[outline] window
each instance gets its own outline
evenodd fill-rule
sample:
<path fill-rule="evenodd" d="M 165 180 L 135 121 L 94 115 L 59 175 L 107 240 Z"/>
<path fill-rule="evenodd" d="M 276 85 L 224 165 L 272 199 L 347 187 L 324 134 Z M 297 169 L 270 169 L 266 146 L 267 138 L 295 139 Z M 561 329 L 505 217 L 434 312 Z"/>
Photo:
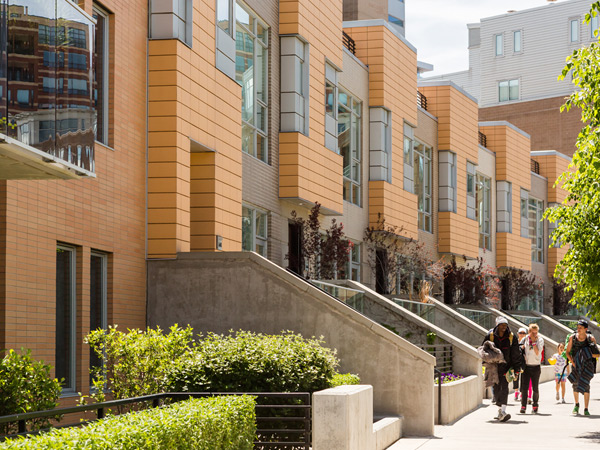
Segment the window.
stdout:
<path fill-rule="evenodd" d="M 343 157 L 343 175 L 344 179 L 343 194 L 344 200 L 360 206 L 361 202 L 362 142 L 362 135 L 361 131 L 362 125 L 361 115 L 362 109 L 362 103 L 340 88 L 338 96 L 338 144 L 339 152 Z"/>
<path fill-rule="evenodd" d="M 518 53 L 521 52 L 522 48 L 522 41 L 521 43 L 522 32 L 519 30 L 513 32 L 513 49 L 514 53 Z"/>
<path fill-rule="evenodd" d="M 59 52 L 43 51 L 43 65 L 46 67 L 52 67 L 50 68 L 59 67 L 64 67 L 64 52 Z"/>
<path fill-rule="evenodd" d="M 268 162 L 267 140 L 268 98 L 268 31 L 263 22 L 246 7 L 238 3 L 236 7 L 236 79 L 242 87 L 242 150 L 264 162 Z"/>
<path fill-rule="evenodd" d="M 267 213 L 247 206 L 243 206 L 242 211 L 242 249 L 245 251 L 253 251 L 266 258 L 267 256 Z"/>
<path fill-rule="evenodd" d="M 88 95 L 88 88 L 87 79 L 67 79 L 68 91 L 69 94 L 78 95 Z"/>
<path fill-rule="evenodd" d="M 479 247 L 484 249 L 491 250 L 491 179 L 477 173 L 476 190 L 476 215 L 479 225 Z"/>
<path fill-rule="evenodd" d="M 408 192 L 414 193 L 414 154 L 414 128 L 406 123 L 404 125 L 403 156 L 404 157 L 403 166 L 404 173 L 403 180 L 403 188 Z"/>
<path fill-rule="evenodd" d="M 76 278 L 75 251 L 73 247 L 58 245 L 56 259 L 56 318 L 55 341 L 55 377 L 63 380 L 63 390 L 68 391 L 75 391 L 76 386 L 75 381 L 76 336 L 75 289 Z"/>
<path fill-rule="evenodd" d="M 280 110 L 281 114 L 280 127 L 280 132 L 301 132 L 305 135 L 309 135 L 309 45 L 297 36 L 280 36 L 280 61 L 282 73 L 280 79 Z"/>
<path fill-rule="evenodd" d="M 495 41 L 495 56 L 502 56 L 503 54 L 503 35 L 499 34 L 500 35 L 495 35 L 494 39 Z"/>
<path fill-rule="evenodd" d="M 527 190 L 521 189 L 520 202 L 520 208 L 521 230 L 521 237 L 529 238 L 528 208 L 528 202 L 529 194 Z"/>
<path fill-rule="evenodd" d="M 107 328 L 107 267 L 108 255 L 97 252 L 92 252 L 90 260 L 90 331 Z M 90 353 L 90 369 L 98 368 L 102 368 L 102 360 L 93 352 Z M 92 385 L 94 378 L 90 372 L 90 385 Z"/>
<path fill-rule="evenodd" d="M 56 90 L 56 79 L 52 77 L 43 77 L 42 80 L 42 84 L 43 92 L 48 93 L 54 93 Z"/>
<path fill-rule="evenodd" d="M 452 212 L 456 213 L 457 209 L 457 197 L 456 193 L 457 183 L 457 169 L 456 165 L 457 161 L 455 153 L 448 151 L 438 151 L 438 165 L 439 169 L 438 178 L 438 185 L 439 197 L 438 208 L 440 212 Z"/>
<path fill-rule="evenodd" d="M 432 152 L 432 148 L 416 141 L 414 147 L 415 188 L 415 192 L 418 196 L 418 228 L 428 232 L 432 232 L 432 220 L 431 216 L 432 204 Z"/>
<path fill-rule="evenodd" d="M 47 121 L 41 120 L 39 123 L 39 142 L 42 143 L 54 137 L 55 127 L 55 120 Z"/>
<path fill-rule="evenodd" d="M 511 80 L 503 81 L 499 82 L 499 101 L 502 102 L 512 100 L 519 100 L 519 79 L 515 79 Z"/>
<path fill-rule="evenodd" d="M 328 81 L 326 81 L 325 86 L 325 113 L 331 117 L 336 118 L 335 107 L 336 89 L 335 85 Z"/>
<path fill-rule="evenodd" d="M 357 243 L 350 242 L 351 247 L 350 249 L 348 266 L 346 272 L 346 278 L 359 282 L 360 282 L 361 270 L 361 244 Z"/>
<path fill-rule="evenodd" d="M 467 214 L 467 218 L 474 220 L 476 220 L 476 179 L 476 165 L 469 161 L 467 161 Z"/>
<path fill-rule="evenodd" d="M 95 136 L 96 140 L 106 145 L 109 144 L 108 128 L 109 106 L 108 96 L 109 91 L 108 80 L 109 59 L 108 57 L 109 41 L 109 17 L 106 12 L 94 6 L 93 16 L 97 21 L 95 30 L 94 63 L 94 103 L 96 111 L 96 123 Z M 69 65 L 74 64 L 72 68 L 87 69 L 87 65 L 86 55 L 81 55 L 73 53 L 69 53 Z"/>
<path fill-rule="evenodd" d="M 87 49 L 87 41 L 86 32 L 84 29 L 70 28 L 68 30 L 68 44 L 69 46 L 83 49 Z"/>
<path fill-rule="evenodd" d="M 17 96 L 17 103 L 21 106 L 32 106 L 33 104 L 33 90 L 19 89 L 18 88 L 16 98 Z"/>
<path fill-rule="evenodd" d="M 388 15 L 388 22 L 394 25 L 396 25 L 400 27 L 404 27 L 404 21 L 395 17 L 391 15 Z"/>
<path fill-rule="evenodd" d="M 579 19 L 572 19 L 574 20 L 570 20 L 570 42 L 578 42 L 579 40 Z"/>
<path fill-rule="evenodd" d="M 370 122 L 369 167 L 369 176 L 370 180 L 381 180 L 391 182 L 391 164 L 392 160 L 391 155 L 391 112 L 383 107 L 371 107 L 369 117 Z"/>
<path fill-rule="evenodd" d="M 233 32 L 232 20 L 233 14 L 233 2 L 230 0 L 217 0 L 216 9 L 217 7 L 217 26 L 221 29 L 226 33 L 231 36 Z"/>
<path fill-rule="evenodd" d="M 594 39 L 598 30 L 599 26 L 599 19 L 598 15 L 591 17 L 591 22 L 590 20 L 591 28 L 591 38 Z"/>
<path fill-rule="evenodd" d="M 83 54 L 75 53 L 68 53 L 68 66 L 70 69 L 87 70 L 87 55 Z M 101 54 L 101 52 L 96 52 Z"/>
<path fill-rule="evenodd" d="M 532 261 L 542 263 L 544 262 L 544 235 L 543 214 L 544 210 L 543 201 L 530 197 L 528 202 L 529 208 L 528 207 L 529 219 L 529 237 L 531 238 L 532 252 Z"/>

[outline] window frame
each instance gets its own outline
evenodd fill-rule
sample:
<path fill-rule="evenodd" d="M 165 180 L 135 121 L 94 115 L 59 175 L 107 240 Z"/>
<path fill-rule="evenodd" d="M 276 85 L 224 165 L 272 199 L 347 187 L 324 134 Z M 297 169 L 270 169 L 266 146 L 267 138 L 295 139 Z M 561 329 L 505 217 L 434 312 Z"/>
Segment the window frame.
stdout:
<path fill-rule="evenodd" d="M 418 229 L 429 233 L 433 232 L 432 202 L 433 192 L 433 147 L 415 139 L 414 141 L 416 145 L 413 145 L 413 156 L 416 167 L 417 159 L 423 159 L 423 183 L 420 190 L 418 181 L 419 177 L 418 172 L 419 168 L 415 167 L 416 171 L 414 175 L 414 189 L 417 196 L 418 214 Z M 427 192 L 425 178 L 428 174 L 429 180 L 429 192 Z M 429 211 L 426 211 L 427 200 L 429 200 Z M 417 149 L 421 146 L 423 148 L 422 152 Z M 429 222 L 429 228 L 425 225 Z M 422 202 L 418 201 L 422 198 Z M 430 220 L 427 222 L 427 217 Z"/>
<path fill-rule="evenodd" d="M 496 57 L 500 57 L 504 55 L 504 37 L 502 33 L 498 34 L 494 34 L 494 56 Z"/>
<path fill-rule="evenodd" d="M 69 373 L 70 381 L 68 385 L 61 385 L 61 395 L 73 393 L 77 391 L 77 380 L 76 376 L 77 372 L 77 308 L 77 295 L 76 291 L 77 281 L 77 262 L 76 247 L 67 244 L 57 243 L 56 247 L 57 251 L 69 252 L 70 290 L 70 299 L 68 299 L 68 306 L 70 310 L 69 325 L 70 325 L 69 360 Z M 58 347 L 55 339 L 55 354 L 58 353 Z M 58 323 L 55 322 L 55 329 Z M 55 360 L 55 369 L 57 364 Z M 56 301 L 58 305 L 58 297 Z"/>
<path fill-rule="evenodd" d="M 339 144 L 339 124 L 340 108 L 350 115 L 350 125 L 349 129 L 350 137 L 350 153 L 349 157 L 350 161 L 350 177 L 343 173 L 343 200 L 360 207 L 362 206 L 362 179 L 363 161 L 362 130 L 363 102 L 342 87 L 337 88 L 336 106 L 338 125 L 338 146 L 337 153 L 343 157 L 342 149 Z M 348 102 L 350 106 L 345 105 L 339 101 L 342 94 L 347 96 Z M 353 167 L 357 167 L 358 173 L 358 181 L 352 178 Z M 353 118 L 356 118 L 357 130 L 353 130 Z M 358 105 L 360 113 L 357 113 L 354 107 L 355 103 Z M 356 146 L 356 153 L 357 157 L 354 156 L 353 147 L 354 143 Z M 356 199 L 354 194 L 355 188 L 358 194 Z"/>
<path fill-rule="evenodd" d="M 570 18 L 568 22 L 569 22 L 569 41 L 571 44 L 580 42 L 580 22 L 579 18 Z M 573 39 L 574 30 L 576 35 L 575 39 Z M 574 25 L 576 25 L 575 27 L 574 29 Z"/>
<path fill-rule="evenodd" d="M 361 281 L 361 270 L 362 254 L 361 243 L 349 240 L 351 247 L 350 251 L 348 255 L 348 261 L 346 273 L 346 279 L 347 279 L 359 282 Z M 352 278 L 353 270 L 356 270 L 357 276 L 356 278 Z M 354 260 L 354 255 L 357 255 L 357 260 Z"/>
<path fill-rule="evenodd" d="M 513 33 L 513 53 L 518 54 L 522 53 L 523 51 L 523 42 L 522 38 L 523 34 L 522 30 L 514 30 Z M 519 46 L 518 50 L 517 48 L 517 43 L 518 41 Z M 517 41 L 517 38 L 517 33 L 519 37 Z"/>
<path fill-rule="evenodd" d="M 269 114 L 270 80 L 269 73 L 270 47 L 269 43 L 271 35 L 270 28 L 263 19 L 244 3 L 239 0 L 235 2 L 235 9 L 234 14 L 235 22 L 236 62 L 238 54 L 238 45 L 237 32 L 238 26 L 251 37 L 253 42 L 252 65 L 253 70 L 252 77 L 252 96 L 253 100 L 252 111 L 253 116 L 251 123 L 241 118 L 242 130 L 242 142 L 245 126 L 252 130 L 253 149 L 252 153 L 244 149 L 242 144 L 242 151 L 258 160 L 268 164 L 270 160 L 269 143 Z M 265 96 L 265 100 L 260 99 L 258 95 L 257 71 L 257 67 L 265 70 L 261 78 L 264 80 Z M 252 31 L 244 24 L 238 21 L 237 8 L 240 8 L 253 19 Z M 264 130 L 258 127 L 259 107 L 263 108 L 265 116 L 264 119 Z M 262 157 L 258 157 L 258 138 L 259 134 L 264 142 L 264 149 Z M 258 47 L 262 47 L 264 60 L 261 64 L 257 64 Z M 257 30 L 259 25 L 263 28 L 265 35 L 264 40 L 259 37 Z M 242 84 L 238 79 L 238 69 L 236 63 L 236 82 L 244 88 Z"/>
<path fill-rule="evenodd" d="M 251 212 L 251 236 L 252 241 L 251 244 L 252 250 L 244 249 L 244 228 L 242 225 L 242 251 L 252 251 L 268 259 L 268 240 L 269 234 L 268 230 L 269 222 L 269 215 L 268 211 L 243 203 L 242 205 L 242 221 L 246 217 L 243 213 L 243 209 L 245 208 Z M 256 226 L 257 214 L 264 215 L 265 225 L 265 236 L 258 236 Z M 260 241 L 264 250 L 264 254 L 256 251 L 257 243 Z"/>
<path fill-rule="evenodd" d="M 104 95 L 102 99 L 102 109 L 103 113 L 102 120 L 102 136 L 98 136 L 97 130 L 98 128 L 98 123 L 96 123 L 96 133 L 95 140 L 100 143 L 107 146 L 109 145 L 109 84 L 110 60 L 109 56 L 110 42 L 110 14 L 104 9 L 94 2 L 93 7 L 93 16 L 96 15 L 102 16 L 104 20 L 104 24 L 103 28 L 104 34 L 102 54 L 102 63 L 105 70 L 103 71 L 102 88 Z M 94 52 L 98 55 L 98 51 L 96 48 L 96 38 L 94 35 Z M 98 122 L 98 117 L 96 117 L 96 122 Z"/>
<path fill-rule="evenodd" d="M 492 236 L 491 205 L 491 177 L 478 173 L 476 175 L 476 218 L 478 222 L 479 234 L 479 248 L 492 251 Z M 487 225 L 488 232 L 485 231 Z M 481 194 L 481 203 L 479 200 Z M 483 207 L 483 213 L 481 210 Z"/>
<path fill-rule="evenodd" d="M 224 33 L 228 35 L 233 39 L 235 39 L 234 37 L 236 21 L 235 16 L 235 5 L 238 3 L 234 0 L 216 0 L 215 5 L 215 20 L 217 28 L 221 29 Z M 223 29 L 219 24 L 219 5 L 227 2 L 229 17 L 229 30 Z"/>
<path fill-rule="evenodd" d="M 498 102 L 501 103 L 519 100 L 520 96 L 520 78 L 516 78 L 514 79 L 510 79 L 498 81 Z M 512 88 L 514 87 L 513 83 L 516 83 L 517 93 L 516 97 L 511 97 Z M 502 90 L 503 88 L 507 89 L 508 95 L 507 99 L 503 99 L 502 94 Z M 506 84 L 506 87 L 501 85 Z"/>
<path fill-rule="evenodd" d="M 531 240 L 531 258 L 532 262 L 541 263 L 543 264 L 545 260 L 544 249 L 544 243 L 546 242 L 544 238 L 544 223 L 543 219 L 544 207 L 544 201 L 531 196 L 529 196 L 528 201 L 529 236 Z M 532 218 L 532 212 L 534 212 L 536 217 Z M 532 219 L 534 221 L 534 225 L 532 228 Z M 536 234 L 532 235 L 532 230 Z"/>
<path fill-rule="evenodd" d="M 101 307 L 100 316 L 100 328 L 106 330 L 108 329 L 108 258 L 109 254 L 100 251 L 92 250 L 90 256 L 90 312 L 91 310 L 92 292 L 91 288 L 92 272 L 91 268 L 92 258 L 100 258 L 101 264 L 100 307 Z M 90 389 L 92 386 L 92 376 L 91 369 L 93 368 L 92 363 L 92 355 L 90 355 Z M 92 322 L 91 311 L 90 314 L 90 332 L 97 328 L 92 328 Z"/>

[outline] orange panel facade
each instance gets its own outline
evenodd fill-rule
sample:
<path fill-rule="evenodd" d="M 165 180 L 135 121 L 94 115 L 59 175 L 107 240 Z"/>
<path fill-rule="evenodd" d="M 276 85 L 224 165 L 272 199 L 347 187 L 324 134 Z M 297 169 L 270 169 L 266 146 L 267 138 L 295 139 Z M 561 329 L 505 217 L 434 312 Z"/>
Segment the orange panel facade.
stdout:
<path fill-rule="evenodd" d="M 178 252 L 216 250 L 217 235 L 222 238 L 222 250 L 241 250 L 241 88 L 239 84 L 215 68 L 215 2 L 204 0 L 194 3 L 193 45 L 191 49 L 177 39 L 151 40 L 149 44 L 149 140 L 148 197 L 148 256 L 152 258 L 173 257 Z"/>
<path fill-rule="evenodd" d="M 418 239 L 417 222 L 418 218 L 417 195 L 403 189 L 404 172 L 403 159 L 404 123 L 417 127 L 417 109 L 416 100 L 417 90 L 416 67 L 416 50 L 384 24 L 375 26 L 345 28 L 344 31 L 356 41 L 356 56 L 365 64 L 369 66 L 369 102 L 371 107 L 385 107 L 391 112 L 392 126 L 391 138 L 392 142 L 391 183 L 384 181 L 369 181 L 369 223 L 375 226 L 379 217 L 384 217 L 387 224 L 402 228 L 405 236 Z"/>
<path fill-rule="evenodd" d="M 477 103 L 470 97 L 453 85 L 448 83 L 427 83 L 419 86 L 419 90 L 427 99 L 427 110 L 438 118 L 438 152 L 449 151 L 456 154 L 456 212 L 439 212 L 439 221 L 438 244 L 439 252 L 475 258 L 479 255 L 479 230 L 477 221 L 467 217 L 467 161 L 477 166 L 478 160 L 478 140 Z"/>
<path fill-rule="evenodd" d="M 521 224 L 520 203 L 521 199 L 520 195 L 521 189 L 531 191 L 530 140 L 527 134 L 506 122 L 485 122 L 480 124 L 480 131 L 486 135 L 487 143 L 487 148 L 495 152 L 496 156 L 496 181 L 509 181 L 512 186 L 512 233 L 497 233 L 497 267 L 512 267 L 531 271 L 531 239 L 520 236 Z"/>

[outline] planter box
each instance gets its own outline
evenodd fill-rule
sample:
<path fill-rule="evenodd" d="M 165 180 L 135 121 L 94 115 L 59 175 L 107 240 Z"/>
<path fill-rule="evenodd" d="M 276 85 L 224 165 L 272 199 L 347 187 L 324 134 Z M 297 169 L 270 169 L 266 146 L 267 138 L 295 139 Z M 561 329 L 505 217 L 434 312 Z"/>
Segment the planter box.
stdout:
<path fill-rule="evenodd" d="M 441 410 L 441 424 L 448 424 L 452 423 L 464 415 L 470 412 L 479 406 L 481 395 L 481 385 L 478 375 L 471 375 L 460 380 L 441 385 Z M 435 423 L 438 424 L 438 384 L 435 385 L 434 404 Z"/>

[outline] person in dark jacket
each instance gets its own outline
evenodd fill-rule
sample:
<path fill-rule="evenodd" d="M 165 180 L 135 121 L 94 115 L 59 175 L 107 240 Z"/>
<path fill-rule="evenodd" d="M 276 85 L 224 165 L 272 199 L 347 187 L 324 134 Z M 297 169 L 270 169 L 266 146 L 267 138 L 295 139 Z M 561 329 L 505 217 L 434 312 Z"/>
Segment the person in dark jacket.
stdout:
<path fill-rule="evenodd" d="M 497 406 L 499 406 L 498 415 L 494 418 L 502 422 L 508 421 L 511 417 L 506 411 L 507 403 L 508 399 L 509 383 L 506 376 L 507 372 L 512 369 L 513 376 L 521 371 L 522 361 L 522 356 L 519 347 L 518 338 L 509 330 L 507 318 L 499 315 L 496 319 L 496 326 L 486 334 L 483 342 L 492 341 L 498 349 L 502 351 L 505 361 L 506 362 L 498 364 L 498 376 L 499 380 L 498 384 L 494 385 L 494 395 Z"/>

